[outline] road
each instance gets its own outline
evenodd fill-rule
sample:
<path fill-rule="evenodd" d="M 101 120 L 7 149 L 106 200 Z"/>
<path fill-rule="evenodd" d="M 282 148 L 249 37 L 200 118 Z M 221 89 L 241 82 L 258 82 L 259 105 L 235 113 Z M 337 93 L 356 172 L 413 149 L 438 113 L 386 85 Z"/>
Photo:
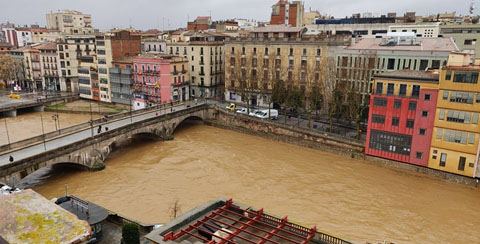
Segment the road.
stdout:
<path fill-rule="evenodd" d="M 61 136 L 45 141 L 45 143 L 38 143 L 34 145 L 10 152 L 0 154 L 0 166 L 2 166 L 10 163 L 9 158 L 11 155 L 14 159 L 14 161 L 20 160 L 37 155 L 46 151 L 54 150 L 78 141 L 90 138 L 93 135 L 97 134 L 98 126 L 86 129 L 85 129 L 63 136 Z M 106 126 L 110 130 L 120 128 L 127 125 L 165 114 L 171 113 L 170 106 L 165 109 L 157 109 L 144 113 L 109 122 L 102 123 L 102 131 L 104 132 Z M 185 109 L 187 105 L 191 105 L 192 107 L 201 105 L 206 102 L 198 101 L 197 105 L 191 102 L 174 106 L 173 111 Z"/>

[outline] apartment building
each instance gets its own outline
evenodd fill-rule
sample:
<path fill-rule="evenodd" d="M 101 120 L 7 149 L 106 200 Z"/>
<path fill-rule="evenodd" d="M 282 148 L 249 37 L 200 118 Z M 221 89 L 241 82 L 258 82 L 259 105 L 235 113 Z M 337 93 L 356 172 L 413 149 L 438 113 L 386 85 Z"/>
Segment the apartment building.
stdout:
<path fill-rule="evenodd" d="M 272 6 L 272 11 L 270 23 L 272 25 L 290 25 L 294 27 L 303 27 L 304 11 L 304 4 L 300 1 L 292 1 L 291 3 L 287 0 L 280 0 Z"/>
<path fill-rule="evenodd" d="M 34 43 L 49 42 L 54 42 L 58 39 L 61 38 L 61 32 L 57 30 L 49 30 L 45 28 L 31 28 L 30 30 L 32 38 L 32 42 Z"/>
<path fill-rule="evenodd" d="M 48 91 L 60 91 L 59 69 L 57 57 L 57 44 L 54 42 L 47 42 L 49 43 L 44 43 L 34 47 L 40 51 L 40 64 L 41 68 L 42 88 Z"/>
<path fill-rule="evenodd" d="M 20 86 L 22 90 L 32 90 L 34 87 L 34 85 L 31 79 L 30 80 L 31 74 L 31 70 L 24 53 L 23 49 L 25 49 L 26 48 L 21 48 L 19 49 L 13 49 L 8 52 L 12 58 L 15 66 L 14 73 L 15 79 L 17 83 L 15 84 L 19 86 Z"/>
<path fill-rule="evenodd" d="M 480 42 L 479 38 L 480 30 L 480 24 L 448 24 L 446 25 L 440 25 L 440 34 L 444 37 L 450 37 L 454 39 L 455 43 L 460 51 L 473 51 L 478 58 L 480 54 Z"/>
<path fill-rule="evenodd" d="M 142 48 L 142 52 L 151 53 L 162 54 L 166 54 L 167 50 L 166 43 L 166 41 L 161 39 L 155 38 L 146 38 L 141 41 Z"/>
<path fill-rule="evenodd" d="M 442 70 L 440 76 L 439 94 L 435 119 L 433 135 L 431 139 L 431 146 L 428 167 L 457 174 L 473 177 L 479 177 L 478 167 L 480 128 L 479 122 L 480 106 L 480 86 L 478 82 L 478 78 L 480 70 L 480 62 L 476 61 L 474 65 L 470 64 L 472 56 L 470 53 L 452 53 L 447 64 Z"/>
<path fill-rule="evenodd" d="M 415 33 L 417 37 L 432 38 L 438 37 L 440 33 L 440 22 L 435 22 L 437 23 L 419 23 L 415 24 L 397 25 L 393 25 L 389 26 L 388 32 L 411 32 Z"/>
<path fill-rule="evenodd" d="M 337 68 L 341 73 L 338 77 L 348 82 L 354 82 L 363 95 L 367 96 L 371 90 L 370 85 L 371 81 L 367 79 L 374 74 L 390 71 L 401 70 L 415 70 L 438 69 L 447 63 L 450 52 L 455 51 L 459 51 L 452 38 L 423 38 L 417 37 L 414 32 L 405 33 L 401 32 L 399 33 L 389 33 L 385 38 L 363 38 L 355 39 L 352 45 L 346 47 L 336 51 Z M 370 76 L 356 76 L 360 71 L 365 70 L 363 66 L 366 62 L 374 65 L 368 69 Z M 367 62 L 372 59 L 374 62 Z"/>
<path fill-rule="evenodd" d="M 91 99 L 98 101 L 100 100 L 98 78 L 97 60 L 95 55 L 85 55 L 78 58 L 78 78 L 79 94 L 81 98 Z"/>
<path fill-rule="evenodd" d="M 64 34 L 71 35 L 91 35 L 95 32 L 92 26 L 92 22 L 91 15 L 82 13 L 78 11 L 68 10 L 64 10 L 57 12 L 53 12 L 46 14 L 47 29 L 54 30 L 58 30 Z"/>
<path fill-rule="evenodd" d="M 230 102 L 237 103 L 242 103 L 247 101 L 253 106 L 268 107 L 272 88 L 274 83 L 279 80 L 283 80 L 290 84 L 294 84 L 308 90 L 314 84 L 320 82 L 320 67 L 329 55 L 329 48 L 337 46 L 345 46 L 351 41 L 349 36 L 319 37 L 302 37 L 307 29 L 299 27 L 277 26 L 268 26 L 266 27 L 259 27 L 252 30 L 249 37 L 227 38 L 225 42 L 225 99 Z M 242 89 L 239 84 L 242 79 L 251 81 L 249 89 L 254 90 L 248 99 L 242 97 Z"/>
<path fill-rule="evenodd" d="M 139 35 L 132 34 L 131 31 L 123 30 L 102 34 L 96 35 L 95 41 L 96 47 L 96 54 L 98 61 L 98 72 L 100 84 L 100 100 L 106 102 L 111 102 L 112 100 L 111 88 L 109 71 L 113 66 L 112 61 L 123 57 L 134 56 L 141 53 L 141 39 Z"/>
<path fill-rule="evenodd" d="M 176 55 L 188 58 L 188 68 L 190 80 L 190 95 L 196 97 L 214 98 L 222 97 L 224 93 L 224 44 L 225 36 L 217 33 L 208 33 L 196 33 L 191 36 L 188 42 L 183 42 L 167 43 L 167 53 L 170 55 Z"/>
<path fill-rule="evenodd" d="M 32 35 L 30 29 L 26 28 L 4 27 L 6 28 L 2 28 L 3 35 L 5 36 L 6 42 L 15 47 L 24 47 L 33 42 Z"/>
<path fill-rule="evenodd" d="M 132 88 L 133 84 L 133 56 L 123 57 L 112 61 L 112 68 L 109 68 L 110 87 L 111 95 L 111 102 L 116 103 L 124 104 L 132 106 L 133 104 L 133 98 L 132 100 L 133 92 Z"/>
<path fill-rule="evenodd" d="M 79 93 L 78 73 L 78 69 L 81 56 L 92 56 L 96 54 L 95 41 L 95 36 L 91 35 L 66 35 L 57 41 L 57 49 L 60 71 L 60 86 L 62 91 L 65 91 Z"/>
<path fill-rule="evenodd" d="M 148 54 L 142 54 L 132 59 L 134 68 L 133 73 L 134 80 L 133 85 L 133 98 L 134 100 L 133 109 L 141 109 L 163 103 L 168 103 L 174 101 L 174 97 L 180 101 L 184 101 L 188 100 L 188 84 L 189 84 L 187 72 L 188 66 L 188 62 L 186 58 L 173 56 Z"/>
<path fill-rule="evenodd" d="M 373 77 L 373 92 L 371 94 L 365 154 L 422 166 L 428 166 L 428 162 L 430 150 L 430 140 L 432 135 L 438 94 L 438 73 L 434 73 L 425 71 L 403 70 L 388 72 L 377 74 Z"/>

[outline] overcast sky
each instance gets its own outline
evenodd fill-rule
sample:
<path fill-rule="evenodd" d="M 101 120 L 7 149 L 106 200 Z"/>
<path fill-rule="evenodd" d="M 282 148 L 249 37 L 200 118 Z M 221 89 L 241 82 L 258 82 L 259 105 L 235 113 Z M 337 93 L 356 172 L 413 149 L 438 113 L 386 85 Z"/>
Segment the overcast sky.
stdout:
<path fill-rule="evenodd" d="M 44 14 L 61 9 L 72 9 L 91 14 L 94 27 L 103 30 L 115 27 L 120 28 L 131 27 L 145 30 L 153 28 L 163 29 L 185 27 L 188 17 L 191 21 L 195 16 L 211 15 L 214 20 L 230 18 L 244 18 L 264 21 L 268 20 L 271 12 L 271 6 L 278 0 L 16 0 L 12 1 L 2 0 L 0 11 L 0 23 L 8 21 L 18 24 L 39 24 L 44 26 L 46 22 Z M 369 12 L 379 14 L 384 14 L 388 12 L 395 12 L 399 15 L 407 11 L 414 11 L 421 15 L 443 12 L 455 11 L 459 14 L 464 15 L 468 14 L 470 0 L 342 0 L 305 0 L 305 9 L 319 10 L 323 14 L 328 14 L 337 17 L 351 16 L 351 14 Z M 476 15 L 480 10 L 478 0 L 476 6 Z"/>

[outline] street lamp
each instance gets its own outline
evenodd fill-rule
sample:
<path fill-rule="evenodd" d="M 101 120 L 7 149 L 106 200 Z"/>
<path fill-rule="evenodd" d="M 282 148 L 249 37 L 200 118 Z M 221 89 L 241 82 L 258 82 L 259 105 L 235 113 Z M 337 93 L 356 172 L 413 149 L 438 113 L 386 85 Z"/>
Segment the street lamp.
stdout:
<path fill-rule="evenodd" d="M 45 134 L 43 122 L 43 118 L 42 114 L 40 114 L 41 120 L 42 129 L 43 141 L 45 152 L 46 150 L 46 145 L 45 138 Z"/>
<path fill-rule="evenodd" d="M 57 131 L 58 130 L 57 123 L 58 118 L 58 114 L 54 114 L 56 115 L 52 115 L 52 119 L 54 120 L 55 126 L 55 130 Z"/>
<path fill-rule="evenodd" d="M 8 143 L 10 146 L 10 142 L 8 130 L 7 123 L 6 119 L 4 119 L 6 131 Z"/>

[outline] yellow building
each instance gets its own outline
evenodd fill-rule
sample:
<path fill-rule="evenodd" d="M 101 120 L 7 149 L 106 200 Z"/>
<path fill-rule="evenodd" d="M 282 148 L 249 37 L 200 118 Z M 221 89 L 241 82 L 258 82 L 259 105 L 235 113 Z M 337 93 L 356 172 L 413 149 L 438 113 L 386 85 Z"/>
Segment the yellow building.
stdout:
<path fill-rule="evenodd" d="M 470 65 L 472 54 L 466 53 L 451 53 L 447 65 L 441 72 L 440 77 L 438 101 L 430 152 L 428 167 L 457 174 L 474 177 L 479 175 L 475 173 L 478 163 L 478 155 L 480 132 L 479 118 L 480 110 L 480 86 L 478 79 L 480 68 L 480 64 Z"/>

